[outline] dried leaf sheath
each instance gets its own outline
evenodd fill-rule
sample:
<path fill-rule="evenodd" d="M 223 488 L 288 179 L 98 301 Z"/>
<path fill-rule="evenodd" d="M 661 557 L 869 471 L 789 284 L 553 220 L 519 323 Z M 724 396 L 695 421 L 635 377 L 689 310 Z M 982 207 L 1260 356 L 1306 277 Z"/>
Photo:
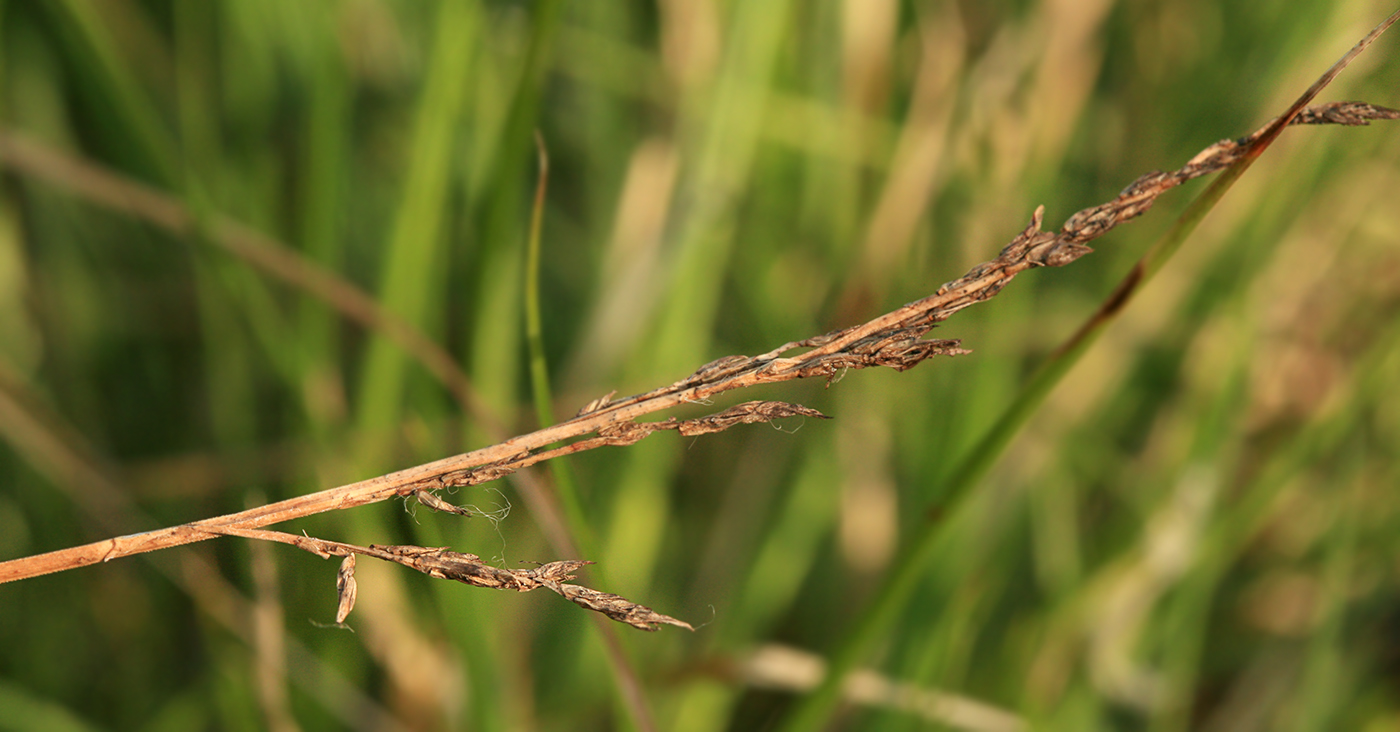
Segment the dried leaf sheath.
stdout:
<path fill-rule="evenodd" d="M 356 555 L 352 553 L 346 556 L 342 562 L 337 574 L 337 585 L 338 603 L 336 618 L 337 625 L 343 623 L 353 609 L 357 596 L 357 583 L 354 577 L 354 571 L 356 564 Z"/>

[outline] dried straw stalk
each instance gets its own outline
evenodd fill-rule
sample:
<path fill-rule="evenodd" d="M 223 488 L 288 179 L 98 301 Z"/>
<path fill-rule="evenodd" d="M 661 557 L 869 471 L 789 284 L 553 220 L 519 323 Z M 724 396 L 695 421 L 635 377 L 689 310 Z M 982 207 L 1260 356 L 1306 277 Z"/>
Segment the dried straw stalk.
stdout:
<path fill-rule="evenodd" d="M 1247 137 L 1214 143 L 1174 172 L 1151 172 L 1140 177 L 1109 202 L 1074 213 L 1057 232 L 1041 231 L 1044 207 L 1037 208 L 1028 226 L 995 257 L 930 295 L 860 325 L 786 344 L 757 356 L 728 356 L 708 363 L 684 379 L 649 392 L 614 401 L 611 394 L 584 406 L 574 419 L 483 448 L 370 479 L 231 514 L 0 563 L 0 584 L 227 535 L 283 542 L 326 557 L 365 555 L 406 565 L 436 577 L 453 579 L 477 586 L 524 591 L 545 587 L 584 607 L 638 628 L 653 630 L 662 623 L 690 629 L 689 625 L 619 597 L 564 582 L 588 562 L 573 560 L 554 562 L 529 570 L 507 570 L 489 566 L 474 555 L 436 548 L 345 544 L 261 529 L 265 526 L 315 514 L 410 496 L 435 509 L 468 513 L 434 495 L 439 489 L 482 484 L 553 458 L 605 446 L 628 446 L 658 431 L 674 430 L 685 436 L 718 432 L 738 424 L 765 422 L 795 416 L 826 418 L 817 410 L 776 401 L 747 402 L 706 417 L 685 420 L 637 421 L 643 416 L 756 385 L 813 377 L 831 380 L 848 370 L 885 366 L 904 371 L 933 356 L 966 354 L 958 340 L 929 340 L 922 337 L 957 311 L 993 297 L 1014 277 L 1030 268 L 1065 266 L 1091 251 L 1086 244 L 1147 211 L 1160 195 L 1185 182 L 1221 170 L 1251 154 L 1259 140 L 1275 136 L 1280 127 L 1273 122 Z M 1342 102 L 1289 111 L 1286 124 L 1366 125 L 1372 120 L 1400 118 L 1400 111 L 1358 102 Z M 341 621 L 354 603 L 353 561 L 341 568 Z M 0 159 L 10 162 L 26 153 L 10 138 L 0 138 Z"/>

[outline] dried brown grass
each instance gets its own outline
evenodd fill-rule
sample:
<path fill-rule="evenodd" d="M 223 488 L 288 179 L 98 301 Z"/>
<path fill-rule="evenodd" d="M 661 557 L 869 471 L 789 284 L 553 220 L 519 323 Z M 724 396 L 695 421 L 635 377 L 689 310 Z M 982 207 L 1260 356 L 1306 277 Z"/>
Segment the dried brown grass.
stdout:
<path fill-rule="evenodd" d="M 621 597 L 566 582 L 589 561 L 562 560 L 523 570 L 498 569 L 473 555 L 440 548 L 349 544 L 260 529 L 291 519 L 408 496 L 436 510 L 472 515 L 435 495 L 441 489 L 487 483 L 553 458 L 606 446 L 628 446 L 662 430 L 693 436 L 792 417 L 826 418 L 815 409 L 778 401 L 749 401 L 701 418 L 639 421 L 644 416 L 754 386 L 820 376 L 829 384 L 850 370 L 884 366 L 903 372 L 934 356 L 964 354 L 959 341 L 924 338 L 933 328 L 960 310 L 994 297 L 1017 275 L 1032 268 L 1066 266 L 1092 250 L 1086 244 L 1147 211 L 1161 195 L 1187 181 L 1225 169 L 1259 149 L 1288 124 L 1366 125 L 1373 120 L 1400 118 L 1400 111 L 1358 102 L 1343 102 L 1293 110 L 1247 137 L 1214 143 L 1176 171 L 1145 173 L 1109 202 L 1074 213 L 1058 231 L 1042 231 L 1044 208 L 1037 209 L 1028 226 L 994 257 L 928 296 L 859 325 L 789 343 L 757 356 L 728 356 L 703 365 L 686 378 L 645 393 L 616 400 L 609 395 L 590 402 L 571 420 L 469 452 L 374 478 L 222 516 L 0 563 L 0 582 L 8 582 L 228 535 L 286 543 L 324 557 L 346 557 L 339 573 L 337 622 L 344 622 L 355 600 L 354 556 L 363 555 L 401 564 L 433 576 L 481 587 L 527 591 L 544 587 L 581 606 L 640 629 L 653 630 L 664 624 L 691 629 L 691 625 Z M 284 247 L 230 222 L 221 222 L 213 237 L 233 254 L 323 298 L 347 316 L 370 327 L 400 334 L 396 340 L 441 378 L 470 412 L 485 417 L 460 371 L 441 350 L 411 328 L 394 322 L 358 289 L 314 267 Z M 48 180 L 81 196 L 178 232 L 188 232 L 195 222 L 175 201 L 120 177 L 9 134 L 0 134 L 0 162 L 21 173 Z M 1109 312 L 1130 295 L 1136 281 L 1130 277 L 1105 307 Z"/>

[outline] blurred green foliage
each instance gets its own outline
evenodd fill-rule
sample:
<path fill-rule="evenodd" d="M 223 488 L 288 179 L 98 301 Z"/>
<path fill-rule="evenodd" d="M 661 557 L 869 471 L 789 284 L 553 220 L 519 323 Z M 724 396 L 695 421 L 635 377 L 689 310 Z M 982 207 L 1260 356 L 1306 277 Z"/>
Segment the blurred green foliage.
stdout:
<path fill-rule="evenodd" d="M 525 323 L 525 257 L 540 132 L 552 165 L 541 237 L 539 320 L 557 420 L 612 389 L 630 395 L 682 378 L 702 363 L 850 325 L 927 294 L 997 252 L 1044 202 L 1049 229 L 1149 170 L 1177 167 L 1211 142 L 1258 128 L 1393 8 L 1371 2 L 894 2 L 559 2 L 37 0 L 0 3 L 0 125 L 174 196 L 200 223 L 189 237 L 108 209 L 24 169 L 0 174 L 0 560 L 248 508 L 458 453 L 500 438 L 399 345 L 209 243 L 217 216 L 239 220 L 355 283 L 455 355 L 493 418 L 513 433 L 534 429 Z M 947 475 L 1044 359 L 1200 189 L 1189 185 L 1068 269 L 1033 272 L 938 330 L 975 351 L 907 372 L 850 372 L 837 384 L 791 383 L 731 397 L 798 401 L 837 418 L 686 439 L 669 434 L 572 458 L 568 467 L 604 588 L 705 627 L 696 633 L 618 631 L 660 729 L 764 729 L 788 718 L 818 659 L 840 647 L 914 533 L 935 525 L 940 547 L 908 604 L 878 626 L 877 650 L 861 663 L 884 679 L 825 723 L 840 729 L 1298 729 L 1400 729 L 1400 342 L 1400 133 L 1384 123 L 1365 129 L 1291 129 L 1235 187 L 1184 249 L 1057 389 L 968 501 L 947 501 Z M 0 729 L 611 729 L 631 725 L 591 618 L 556 597 L 480 591 L 361 561 L 354 633 L 319 627 L 335 614 L 334 564 L 293 550 L 228 539 L 0 586 Z M 509 566 L 557 558 L 508 482 L 446 496 L 459 503 L 515 509 L 499 524 L 384 503 L 280 527 L 344 541 L 454 546 Z M 1400 107 L 1396 37 L 1384 38 L 1323 96 Z"/>

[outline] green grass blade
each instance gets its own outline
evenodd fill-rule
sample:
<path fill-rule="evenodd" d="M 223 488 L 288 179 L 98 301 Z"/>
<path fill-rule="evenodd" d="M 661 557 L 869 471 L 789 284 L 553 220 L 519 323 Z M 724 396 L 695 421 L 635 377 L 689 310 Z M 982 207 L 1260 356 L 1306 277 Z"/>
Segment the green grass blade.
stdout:
<path fill-rule="evenodd" d="M 0 681 L 0 708 L 6 711 L 0 717 L 0 730 L 19 732 L 26 730 L 50 730 L 54 732 L 87 732 L 102 728 L 81 718 L 68 709 L 51 701 L 40 698 L 22 686 Z"/>
<path fill-rule="evenodd" d="M 1141 258 L 1094 315 L 1042 365 L 994 425 L 959 464 L 938 494 L 940 503 L 952 506 L 951 515 L 962 516 L 969 508 L 969 496 L 1051 392 L 1131 299 L 1168 261 L 1258 156 L 1248 155 L 1222 173 L 1204 193 L 1192 202 L 1174 224 Z M 958 523 L 955 518 L 945 522 L 926 522 L 911 541 L 891 575 L 834 654 L 828 673 L 819 687 L 801 702 L 782 729 L 792 732 L 820 729 L 835 711 L 846 675 L 868 656 L 876 641 L 888 633 L 927 570 L 945 536 L 944 525 Z"/>
<path fill-rule="evenodd" d="M 168 143 L 170 135 L 144 90 L 120 54 L 106 24 L 90 0 L 65 0 L 60 3 L 48 4 L 57 18 L 60 29 L 73 51 L 79 73 L 92 80 L 97 104 L 113 112 L 100 129 L 111 148 L 111 154 L 151 181 L 167 188 L 174 187 L 179 179 L 177 154 Z"/>
<path fill-rule="evenodd" d="M 553 399 L 550 386 L 548 367 L 544 351 L 539 285 L 540 256 L 540 244 L 544 204 L 548 181 L 548 159 L 543 140 L 537 132 L 536 140 L 539 157 L 539 176 L 532 207 L 529 231 L 527 239 L 526 274 L 524 293 L 528 348 L 530 355 L 530 369 L 532 393 L 538 423 L 541 428 L 553 425 Z"/>
<path fill-rule="evenodd" d="M 411 160 L 388 246 L 379 299 L 384 307 L 412 323 L 421 324 L 427 312 L 430 295 L 445 284 L 433 268 L 439 252 L 451 173 L 457 163 L 453 142 L 465 92 L 470 85 L 472 50 L 481 25 L 473 3 L 445 3 L 438 10 L 431 65 L 421 96 L 412 135 Z M 369 347 L 359 388 L 358 426 L 364 434 L 381 433 L 396 423 L 404 405 L 407 358 L 385 338 L 376 338 Z"/>
<path fill-rule="evenodd" d="M 553 400 L 547 359 L 545 355 L 539 281 L 543 214 L 548 180 L 548 158 L 543 139 L 537 135 L 536 139 L 539 156 L 539 178 L 532 207 L 526 254 L 524 300 L 532 396 L 540 428 L 554 425 Z M 555 482 L 555 488 L 575 542 L 583 556 L 593 555 L 595 546 L 589 521 L 583 510 L 577 486 L 567 462 L 557 459 L 550 462 L 549 468 Z M 605 575 L 595 567 L 594 574 L 602 584 L 606 584 Z"/>
<path fill-rule="evenodd" d="M 1292 728 L 1298 732 L 1317 732 L 1339 728 L 1338 709 L 1348 700 L 1350 680 L 1341 662 L 1343 655 L 1343 630 L 1348 612 L 1350 589 L 1355 583 L 1358 524 L 1365 510 L 1365 481 L 1359 474 L 1364 464 L 1364 451 L 1353 444 L 1349 446 L 1341 468 L 1331 481 L 1339 490 L 1336 512 L 1324 549 L 1319 627 L 1309 640 L 1296 701 L 1300 709 Z"/>
<path fill-rule="evenodd" d="M 502 134 L 502 147 L 507 153 L 496 161 L 498 167 L 514 163 L 513 151 L 523 151 L 531 135 L 539 135 L 532 125 L 541 96 L 541 79 L 552 39 L 557 30 L 562 7 L 560 2 L 547 2 L 535 8 L 529 47 L 509 116 Z M 539 285 L 540 248 L 547 166 L 540 144 L 541 171 L 532 208 L 531 224 L 527 239 L 524 299 L 533 401 L 541 425 L 553 424 L 553 402 L 544 350 Z M 615 627 L 593 621 L 594 638 L 599 642 L 610 673 L 616 702 L 629 728 L 646 731 L 655 729 L 655 723 L 638 674 L 622 645 Z M 550 470 L 555 479 L 555 491 L 563 507 L 573 542 L 581 552 L 591 553 L 594 542 L 571 472 L 561 461 L 553 461 Z M 516 208 L 512 205 L 496 205 L 489 215 L 488 230 L 501 231 L 511 225 L 503 218 Z M 601 572 L 592 574 L 600 583 L 607 580 Z M 513 196 L 508 192 L 503 195 L 504 202 L 512 202 Z"/>

